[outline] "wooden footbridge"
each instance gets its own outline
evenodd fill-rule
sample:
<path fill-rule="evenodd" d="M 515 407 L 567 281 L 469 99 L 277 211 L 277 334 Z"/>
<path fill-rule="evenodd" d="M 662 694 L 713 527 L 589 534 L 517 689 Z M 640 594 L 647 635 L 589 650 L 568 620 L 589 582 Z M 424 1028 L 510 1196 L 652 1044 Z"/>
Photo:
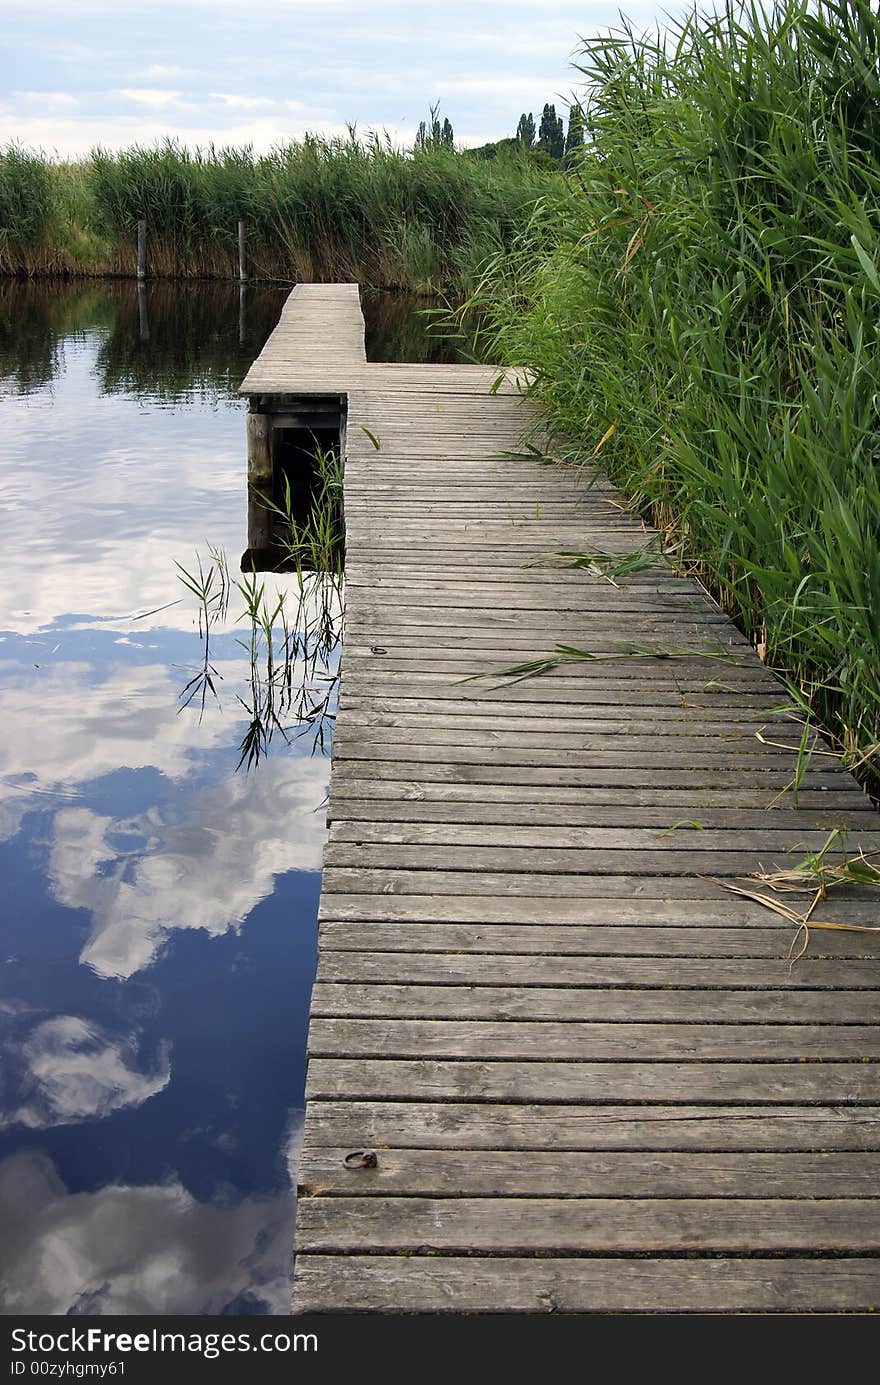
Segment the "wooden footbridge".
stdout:
<path fill-rule="evenodd" d="M 778 894 L 742 876 L 793 865 L 845 826 L 847 852 L 877 847 L 876 816 L 852 778 L 820 746 L 793 797 L 801 727 L 786 719 L 784 690 L 695 582 L 674 576 L 663 560 L 616 580 L 542 560 L 559 551 L 636 551 L 651 537 L 606 484 L 586 490 L 568 470 L 521 454 L 528 411 L 513 375 L 482 367 L 367 364 L 356 285 L 299 285 L 246 381 L 254 483 L 271 471 L 273 420 L 334 404 L 344 418 L 347 603 L 341 696 L 333 759 L 297 1223 L 294 1311 L 861 1311 L 880 1307 L 880 947 L 869 932 L 813 930 L 805 957 L 791 961 L 805 939 L 787 918 L 716 883 L 739 884 L 803 912 L 811 896 Z M 813 918 L 842 924 L 880 925 L 869 891 L 837 886 Z M 529 680 L 465 679 L 551 654 L 559 643 L 590 652 Z"/>

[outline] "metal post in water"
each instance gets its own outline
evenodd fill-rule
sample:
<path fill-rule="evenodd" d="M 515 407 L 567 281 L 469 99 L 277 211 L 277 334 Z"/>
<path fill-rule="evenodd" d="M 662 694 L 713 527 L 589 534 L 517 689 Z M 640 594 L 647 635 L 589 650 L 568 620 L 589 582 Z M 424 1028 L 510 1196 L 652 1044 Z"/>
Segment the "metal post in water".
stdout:
<path fill-rule="evenodd" d="M 245 221 L 240 219 L 237 226 L 238 236 L 239 279 L 242 283 L 247 279 L 245 240 Z"/>
<path fill-rule="evenodd" d="M 246 302 L 247 288 L 244 282 L 240 283 L 239 300 L 239 343 L 244 346 L 246 338 Z"/>
<path fill-rule="evenodd" d="M 138 279 L 144 279 L 146 275 L 146 220 L 138 220 L 137 225 L 137 275 Z"/>

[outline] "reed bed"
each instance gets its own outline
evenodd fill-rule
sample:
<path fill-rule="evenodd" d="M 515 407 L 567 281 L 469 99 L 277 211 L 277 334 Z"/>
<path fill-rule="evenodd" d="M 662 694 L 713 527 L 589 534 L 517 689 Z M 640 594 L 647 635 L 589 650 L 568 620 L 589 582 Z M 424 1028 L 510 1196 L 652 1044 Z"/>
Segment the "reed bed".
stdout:
<path fill-rule="evenodd" d="M 234 278 L 238 275 L 237 226 L 240 218 L 246 222 L 249 272 L 255 278 L 295 281 L 356 281 L 369 286 L 427 291 L 472 289 L 487 255 L 511 248 L 539 197 L 561 179 L 513 150 L 493 161 L 479 160 L 444 146 L 402 151 L 377 137 L 364 143 L 353 134 L 347 139 L 304 138 L 256 158 L 250 149 L 189 150 L 174 142 L 111 153 L 99 150 L 78 164 L 54 164 L 14 146 L 0 152 L 0 273 L 136 273 L 136 225 L 141 218 L 147 223 L 148 270 L 151 275 Z"/>
<path fill-rule="evenodd" d="M 664 43 L 623 30 L 587 42 L 577 64 L 590 92 L 585 108 L 587 144 L 560 197 L 540 204 L 513 250 L 495 255 L 467 309 L 479 314 L 488 357 L 530 367 L 556 451 L 593 473 L 600 465 L 664 534 L 668 548 L 708 583 L 768 663 L 784 671 L 803 704 L 828 730 L 848 763 L 877 788 L 880 777 L 880 365 L 876 332 L 880 299 L 880 19 L 866 0 L 782 0 L 771 9 L 743 5 L 710 17 L 691 14 Z"/>

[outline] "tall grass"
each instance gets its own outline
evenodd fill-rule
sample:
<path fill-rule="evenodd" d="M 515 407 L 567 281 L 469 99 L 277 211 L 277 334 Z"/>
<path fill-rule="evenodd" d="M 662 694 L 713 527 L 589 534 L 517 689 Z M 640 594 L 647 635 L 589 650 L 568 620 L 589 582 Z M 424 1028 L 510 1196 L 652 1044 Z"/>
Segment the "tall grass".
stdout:
<path fill-rule="evenodd" d="M 31 247 L 39 253 L 44 249 L 52 216 L 53 205 L 51 173 L 41 157 L 12 144 L 0 154 L 0 270 L 7 272 L 20 263 Z"/>
<path fill-rule="evenodd" d="M 511 246 L 537 200 L 559 177 L 513 151 L 489 164 L 441 146 L 406 152 L 377 137 L 365 143 L 352 134 L 349 138 L 326 140 L 310 136 L 257 158 L 249 149 L 189 150 L 174 142 L 111 153 L 98 150 L 81 163 L 56 165 L 12 147 L 0 155 L 0 271 L 33 273 L 58 271 L 133 274 L 136 268 L 136 224 L 142 218 L 147 224 L 148 271 L 155 275 L 238 277 L 237 223 L 245 220 L 250 273 L 255 277 L 289 280 L 356 280 L 367 285 L 432 291 L 471 288 L 487 255 Z"/>
<path fill-rule="evenodd" d="M 729 6 L 720 16 L 691 15 L 666 42 L 624 31 L 587 42 L 577 64 L 590 90 L 586 110 L 588 145 L 553 208 L 544 202 L 512 251 L 497 254 L 471 302 L 487 323 L 485 346 L 497 358 L 532 367 L 545 414 L 573 457 L 593 468 L 596 459 L 708 579 L 769 663 L 784 669 L 854 765 L 877 777 L 880 767 L 880 474 L 878 319 L 880 297 L 880 20 L 866 0 L 782 0 L 771 9 Z"/>

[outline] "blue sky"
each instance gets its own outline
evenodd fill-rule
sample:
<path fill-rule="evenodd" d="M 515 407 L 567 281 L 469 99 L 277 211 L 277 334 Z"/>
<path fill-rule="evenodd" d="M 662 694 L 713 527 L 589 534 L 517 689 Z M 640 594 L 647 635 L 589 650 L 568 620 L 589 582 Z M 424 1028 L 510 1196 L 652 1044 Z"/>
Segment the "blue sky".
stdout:
<path fill-rule="evenodd" d="M 14 140 L 61 157 L 85 153 L 97 143 L 113 148 L 174 135 L 189 145 L 252 143 L 259 151 L 309 130 L 331 135 L 345 132 L 347 122 L 389 132 L 396 143 L 409 144 L 430 103 L 438 101 L 453 123 L 458 143 L 472 144 L 514 133 L 519 112 L 569 100 L 579 78 L 569 62 L 580 38 L 618 24 L 618 5 L 612 0 L 443 0 L 424 5 L 407 0 L 360 4 L 345 0 L 182 0 L 116 0 L 0 0 L 0 145 Z M 662 10 L 653 0 L 633 0 L 624 10 L 638 28 L 653 26 Z"/>

